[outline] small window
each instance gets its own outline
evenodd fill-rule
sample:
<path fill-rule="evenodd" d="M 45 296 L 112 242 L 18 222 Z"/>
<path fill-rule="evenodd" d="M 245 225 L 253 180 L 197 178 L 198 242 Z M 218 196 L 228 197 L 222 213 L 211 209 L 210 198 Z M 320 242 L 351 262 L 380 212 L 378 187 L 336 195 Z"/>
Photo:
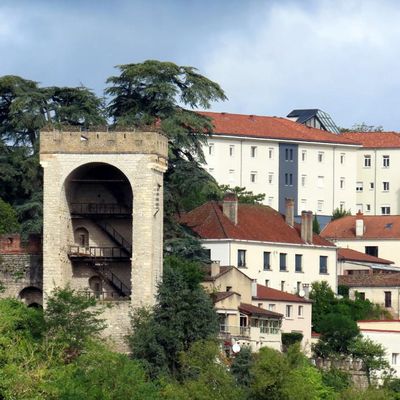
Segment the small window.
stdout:
<path fill-rule="evenodd" d="M 273 202 L 274 198 L 271 196 L 269 197 L 268 198 L 268 205 L 272 207 L 273 206 Z"/>
<path fill-rule="evenodd" d="M 363 300 L 364 302 L 365 298 L 365 292 L 357 292 L 357 295 L 358 299 Z"/>
<path fill-rule="evenodd" d="M 345 210 L 345 203 L 346 202 L 342 201 L 340 203 L 340 209 L 341 211 Z"/>
<path fill-rule="evenodd" d="M 366 204 L 366 212 L 370 212 L 371 210 L 371 205 L 370 204 Z"/>
<path fill-rule="evenodd" d="M 298 307 L 298 315 L 299 317 L 303 317 L 304 313 L 304 306 L 300 305 Z"/>
<path fill-rule="evenodd" d="M 288 318 L 292 318 L 292 307 L 294 306 L 290 305 L 286 305 L 286 310 L 285 317 Z"/>
<path fill-rule="evenodd" d="M 307 208 L 307 200 L 305 199 L 301 199 L 301 210 L 306 210 Z"/>
<path fill-rule="evenodd" d="M 384 155 L 382 159 L 383 166 L 384 168 L 388 168 L 390 165 L 390 159 L 389 155 Z"/>
<path fill-rule="evenodd" d="M 256 183 L 257 177 L 257 172 L 253 171 L 250 174 L 250 180 L 252 183 Z"/>
<path fill-rule="evenodd" d="M 356 182 L 356 192 L 363 192 L 363 182 Z"/>
<path fill-rule="evenodd" d="M 320 256 L 320 264 L 319 273 L 322 274 L 326 274 L 328 273 L 327 266 L 327 261 L 328 257 L 326 256 Z"/>
<path fill-rule="evenodd" d="M 274 304 L 269 304 L 268 307 L 269 311 L 275 311 L 276 305 Z"/>
<path fill-rule="evenodd" d="M 367 254 L 373 256 L 378 257 L 378 246 L 365 246 L 365 254 Z"/>
<path fill-rule="evenodd" d="M 287 269 L 286 261 L 287 255 L 286 253 L 280 253 L 280 271 L 286 271 Z"/>
<path fill-rule="evenodd" d="M 388 192 L 389 190 L 389 182 L 383 182 L 383 191 Z"/>
<path fill-rule="evenodd" d="M 214 172 L 214 168 L 209 168 L 209 173 L 212 174 Z"/>
<path fill-rule="evenodd" d="M 399 357 L 399 353 L 392 353 L 392 365 L 397 365 L 398 363 Z"/>
<path fill-rule="evenodd" d="M 301 186 L 304 187 L 306 186 L 306 175 L 302 175 L 301 178 Z"/>
<path fill-rule="evenodd" d="M 257 151 L 257 146 L 251 146 L 250 151 L 251 157 L 254 158 L 256 157 Z"/>
<path fill-rule="evenodd" d="M 285 291 L 285 281 L 281 281 L 281 286 L 280 284 L 281 288 L 281 291 Z"/>
<path fill-rule="evenodd" d="M 214 152 L 215 148 L 213 143 L 210 143 L 208 147 L 208 151 L 209 155 L 214 155 Z"/>
<path fill-rule="evenodd" d="M 318 200 L 317 205 L 317 210 L 318 212 L 322 212 L 323 210 L 324 205 L 324 201 L 322 200 Z"/>
<path fill-rule="evenodd" d="M 369 155 L 364 155 L 364 167 L 366 168 L 370 168 L 371 166 L 371 156 Z"/>
<path fill-rule="evenodd" d="M 323 188 L 324 186 L 324 176 L 318 176 L 317 181 L 317 187 L 319 188 Z"/>
<path fill-rule="evenodd" d="M 291 173 L 285 173 L 285 186 L 292 186 L 293 184 L 293 174 Z"/>
<path fill-rule="evenodd" d="M 301 281 L 298 281 L 296 284 L 296 292 L 298 295 L 301 289 Z"/>
<path fill-rule="evenodd" d="M 270 261 L 270 252 L 263 252 L 263 269 L 266 270 L 271 270 Z"/>
<path fill-rule="evenodd" d="M 229 181 L 230 183 L 234 183 L 235 174 L 235 170 L 234 169 L 230 169 L 229 172 Z"/>
<path fill-rule="evenodd" d="M 273 172 L 269 172 L 271 173 L 268 173 L 268 182 L 269 184 L 273 184 L 273 176 L 274 176 Z"/>
<path fill-rule="evenodd" d="M 243 250 L 239 249 L 238 252 L 238 267 L 246 267 L 246 250 Z"/>
<path fill-rule="evenodd" d="M 302 150 L 302 160 L 303 162 L 306 161 L 307 151 L 306 150 Z"/>
<path fill-rule="evenodd" d="M 268 287 L 269 287 L 269 280 L 267 280 L 269 279 L 265 280 L 265 286 Z"/>
<path fill-rule="evenodd" d="M 384 215 L 390 215 L 391 211 L 390 206 L 384 205 L 386 206 L 382 206 L 381 209 L 381 214 Z"/>
<path fill-rule="evenodd" d="M 346 178 L 342 177 L 340 179 L 340 189 L 344 189 L 345 187 L 345 179 Z"/>
<path fill-rule="evenodd" d="M 226 292 L 230 292 L 232 290 L 232 286 L 226 286 Z"/>
<path fill-rule="evenodd" d="M 324 160 L 324 152 L 318 152 L 318 162 L 322 163 Z"/>
<path fill-rule="evenodd" d="M 302 255 L 300 254 L 296 254 L 295 257 L 295 271 L 298 272 L 302 272 Z"/>
<path fill-rule="evenodd" d="M 268 158 L 271 159 L 273 158 L 273 148 L 269 148 L 268 151 Z"/>
<path fill-rule="evenodd" d="M 235 147 L 234 145 L 230 145 L 229 148 L 229 154 L 231 157 L 234 156 L 234 151 Z"/>
<path fill-rule="evenodd" d="M 344 164 L 345 160 L 345 153 L 341 153 L 340 156 L 340 164 Z"/>
<path fill-rule="evenodd" d="M 287 148 L 285 150 L 285 161 L 293 161 L 293 149 Z"/>
<path fill-rule="evenodd" d="M 386 291 L 384 292 L 385 300 L 385 307 L 387 308 L 391 308 L 392 306 L 392 292 L 390 291 Z"/>
<path fill-rule="evenodd" d="M 373 190 L 374 188 L 374 182 L 370 182 L 370 190 Z"/>

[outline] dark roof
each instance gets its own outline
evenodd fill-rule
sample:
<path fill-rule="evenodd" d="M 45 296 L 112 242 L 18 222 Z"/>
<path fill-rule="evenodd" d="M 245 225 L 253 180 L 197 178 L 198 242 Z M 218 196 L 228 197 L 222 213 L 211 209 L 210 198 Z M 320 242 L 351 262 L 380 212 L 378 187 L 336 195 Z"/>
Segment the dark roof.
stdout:
<path fill-rule="evenodd" d="M 243 303 L 241 303 L 239 307 L 239 311 L 245 314 L 254 316 L 259 317 L 281 318 L 283 317 L 283 315 L 279 313 L 274 312 L 255 306 L 251 304 Z"/>
<path fill-rule="evenodd" d="M 268 206 L 248 204 L 238 204 L 238 223 L 235 225 L 227 216 L 223 214 L 222 207 L 218 202 L 210 201 L 183 215 L 179 222 L 192 230 L 202 239 L 227 239 L 250 240 L 275 243 L 274 242 L 300 244 L 306 244 L 301 238 L 301 225 L 297 224 L 293 227 L 289 226 L 282 215 L 275 210 Z M 335 247 L 332 243 L 318 235 L 313 234 L 313 244 L 322 246 Z"/>
<path fill-rule="evenodd" d="M 347 286 L 352 287 L 400 287 L 400 273 L 391 273 L 389 274 L 364 274 L 348 275 L 344 275 L 338 276 L 338 284 Z"/>
<path fill-rule="evenodd" d="M 328 131 L 337 134 L 341 131 L 334 122 L 329 114 L 321 110 L 317 109 L 298 109 L 293 111 L 286 116 L 289 118 L 297 118 L 296 121 L 298 123 L 304 124 L 312 118 L 317 118 L 321 124 L 323 128 Z"/>
<path fill-rule="evenodd" d="M 214 304 L 218 302 L 235 294 L 240 296 L 241 295 L 236 292 L 232 291 L 227 291 L 229 292 L 216 292 L 211 294 L 211 297 Z"/>
<path fill-rule="evenodd" d="M 310 119 L 316 116 L 319 110 L 320 109 L 297 109 L 292 111 L 286 116 L 289 118 L 297 118 L 296 122 L 300 123 L 304 123 Z"/>
<path fill-rule="evenodd" d="M 392 261 L 366 254 L 352 249 L 346 248 L 339 248 L 337 254 L 337 258 L 339 261 L 343 260 L 364 262 L 376 264 L 393 264 L 394 262 Z"/>
<path fill-rule="evenodd" d="M 211 118 L 214 125 L 213 135 L 224 135 L 270 139 L 284 140 L 305 142 L 317 142 L 353 145 L 358 146 L 358 143 L 353 140 L 344 137 L 327 131 L 310 127 L 290 120 L 285 118 L 249 115 L 208 112 L 199 112 L 200 114 Z"/>
<path fill-rule="evenodd" d="M 204 267 L 205 275 L 203 279 L 205 281 L 213 281 L 215 280 L 229 271 L 235 267 L 231 266 L 220 266 L 220 272 L 219 274 L 212 277 L 211 274 L 211 266 L 206 266 Z"/>
<path fill-rule="evenodd" d="M 346 216 L 335 220 L 328 223 L 322 231 L 321 236 L 331 239 L 361 239 L 359 240 L 368 239 L 400 239 L 400 215 L 367 216 L 361 214 L 353 216 Z M 355 227 L 357 219 L 362 219 L 364 222 L 364 233 L 362 237 L 356 237 Z"/>
<path fill-rule="evenodd" d="M 267 300 L 280 301 L 293 302 L 308 303 L 312 303 L 312 301 L 308 299 L 292 294 L 271 288 L 258 284 L 257 285 L 257 296 L 252 298 L 258 300 Z"/>

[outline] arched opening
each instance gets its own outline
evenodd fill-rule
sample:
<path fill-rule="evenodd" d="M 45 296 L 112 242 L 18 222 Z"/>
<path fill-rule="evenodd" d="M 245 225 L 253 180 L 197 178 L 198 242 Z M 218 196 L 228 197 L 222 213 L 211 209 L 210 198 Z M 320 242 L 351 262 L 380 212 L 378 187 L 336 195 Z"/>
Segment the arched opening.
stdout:
<path fill-rule="evenodd" d="M 18 297 L 29 307 L 38 307 L 36 308 L 42 307 L 43 303 L 43 294 L 42 290 L 36 287 L 31 286 L 25 288 L 20 292 Z"/>
<path fill-rule="evenodd" d="M 131 185 L 127 177 L 117 168 L 109 164 L 96 162 L 82 165 L 70 173 L 64 184 L 64 192 L 67 203 L 65 219 L 67 228 L 62 227 L 65 233 L 68 246 L 68 253 L 72 268 L 72 279 L 76 278 L 76 286 L 82 286 L 81 290 L 85 290 L 88 281 L 81 278 L 93 276 L 89 280 L 89 287 L 96 297 L 104 296 L 106 287 L 108 297 L 129 299 L 131 283 L 132 229 L 132 211 L 133 195 Z"/>

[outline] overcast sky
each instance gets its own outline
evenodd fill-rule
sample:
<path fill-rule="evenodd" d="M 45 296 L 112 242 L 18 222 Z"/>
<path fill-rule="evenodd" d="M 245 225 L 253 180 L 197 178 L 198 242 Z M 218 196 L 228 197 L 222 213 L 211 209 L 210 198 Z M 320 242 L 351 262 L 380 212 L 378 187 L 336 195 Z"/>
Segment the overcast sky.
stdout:
<path fill-rule="evenodd" d="M 382 125 L 387 130 L 400 130 L 400 1 L 394 0 L 309 0 L 125 0 L 46 0 L 0 0 L 0 75 L 12 74 L 38 81 L 43 85 L 60 85 L 77 86 L 82 83 L 102 95 L 106 78 L 116 73 L 114 65 L 153 59 L 158 59 L 197 67 L 201 73 L 220 84 L 229 98 L 227 102 L 213 105 L 213 111 L 283 116 L 295 108 L 319 108 L 330 113 L 337 124 L 344 127 L 363 122 L 372 125 Z"/>

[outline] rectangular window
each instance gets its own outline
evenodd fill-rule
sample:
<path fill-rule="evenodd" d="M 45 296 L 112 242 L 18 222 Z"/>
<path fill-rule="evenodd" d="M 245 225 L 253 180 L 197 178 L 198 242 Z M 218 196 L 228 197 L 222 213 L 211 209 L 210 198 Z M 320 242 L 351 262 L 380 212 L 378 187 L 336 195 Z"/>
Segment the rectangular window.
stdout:
<path fill-rule="evenodd" d="M 298 272 L 302 272 L 302 255 L 300 254 L 296 254 L 295 257 L 295 271 Z"/>
<path fill-rule="evenodd" d="M 324 176 L 318 176 L 317 181 L 317 187 L 319 188 L 323 188 L 324 186 Z"/>
<path fill-rule="evenodd" d="M 345 210 L 345 203 L 346 202 L 342 201 L 340 203 L 340 209 L 341 211 Z"/>
<path fill-rule="evenodd" d="M 340 179 L 340 189 L 344 189 L 345 187 L 345 179 L 346 178 L 342 177 Z"/>
<path fill-rule="evenodd" d="M 257 176 L 257 172 L 256 171 L 252 171 L 250 174 L 250 180 L 252 183 L 256 183 Z"/>
<path fill-rule="evenodd" d="M 306 186 L 306 175 L 302 175 L 301 178 L 301 186 L 304 187 Z"/>
<path fill-rule="evenodd" d="M 388 192 L 389 190 L 389 182 L 383 182 L 383 191 Z"/>
<path fill-rule="evenodd" d="M 239 249 L 238 252 L 238 267 L 246 267 L 246 250 Z"/>
<path fill-rule="evenodd" d="M 357 295 L 358 299 L 363 300 L 365 300 L 365 292 L 357 292 Z"/>
<path fill-rule="evenodd" d="M 209 155 L 214 155 L 214 144 L 212 143 L 210 143 L 208 147 L 208 151 Z"/>
<path fill-rule="evenodd" d="M 317 210 L 318 212 L 322 212 L 323 211 L 324 201 L 322 200 L 318 200 L 317 205 Z"/>
<path fill-rule="evenodd" d="M 356 192 L 363 192 L 363 182 L 356 182 Z"/>
<path fill-rule="evenodd" d="M 265 286 L 268 287 L 269 287 L 269 280 L 265 280 Z"/>
<path fill-rule="evenodd" d="M 327 266 L 327 261 L 328 257 L 326 256 L 320 256 L 320 262 L 319 273 L 322 274 L 326 274 L 328 273 Z"/>
<path fill-rule="evenodd" d="M 229 154 L 231 157 L 234 156 L 234 150 L 235 146 L 234 145 L 230 145 L 229 148 Z"/>
<path fill-rule="evenodd" d="M 258 146 L 251 146 L 250 151 L 251 157 L 254 158 L 256 157 L 257 147 Z"/>
<path fill-rule="evenodd" d="M 234 180 L 235 170 L 231 169 L 229 171 L 229 181 L 230 183 L 234 183 Z"/>
<path fill-rule="evenodd" d="M 318 162 L 323 162 L 324 158 L 324 152 L 318 152 Z"/>
<path fill-rule="evenodd" d="M 298 307 L 298 315 L 299 317 L 303 317 L 304 313 L 304 306 L 300 305 Z"/>
<path fill-rule="evenodd" d="M 392 353 L 392 365 L 397 365 L 399 357 L 399 353 Z"/>
<path fill-rule="evenodd" d="M 286 261 L 287 255 L 286 253 L 280 253 L 280 271 L 286 271 L 287 269 Z"/>
<path fill-rule="evenodd" d="M 369 155 L 364 155 L 364 167 L 366 168 L 370 168 L 371 166 L 371 156 Z"/>
<path fill-rule="evenodd" d="M 281 291 L 285 291 L 285 281 L 281 281 Z"/>
<path fill-rule="evenodd" d="M 271 172 L 269 173 L 268 174 L 268 182 L 269 184 L 273 184 L 273 173 Z"/>
<path fill-rule="evenodd" d="M 264 270 L 269 270 L 271 269 L 270 262 L 270 252 L 263 252 L 263 266 Z"/>
<path fill-rule="evenodd" d="M 390 165 L 390 159 L 389 155 L 384 155 L 382 158 L 382 164 L 384 168 L 388 168 Z"/>
<path fill-rule="evenodd" d="M 285 161 L 293 161 L 293 149 L 286 148 L 285 151 Z"/>
<path fill-rule="evenodd" d="M 390 215 L 390 211 L 391 212 L 390 206 L 385 205 L 381 207 L 381 214 L 384 215 Z"/>
<path fill-rule="evenodd" d="M 301 211 L 306 210 L 307 206 L 307 200 L 305 199 L 301 199 Z"/>
<path fill-rule="evenodd" d="M 390 291 L 386 291 L 384 292 L 385 300 L 385 307 L 388 308 L 392 307 L 392 292 Z"/>
<path fill-rule="evenodd" d="M 298 281 L 296 284 L 296 293 L 299 294 L 301 289 L 301 281 Z"/>
<path fill-rule="evenodd" d="M 293 174 L 291 173 L 285 173 L 285 186 L 292 186 L 293 184 Z"/>
<path fill-rule="evenodd" d="M 373 190 L 374 188 L 374 182 L 370 182 L 370 190 Z"/>
<path fill-rule="evenodd" d="M 371 210 L 371 205 L 370 204 L 366 204 L 366 212 L 370 212 Z"/>
<path fill-rule="evenodd" d="M 378 246 L 365 246 L 365 254 L 367 254 L 373 256 L 378 257 Z"/>
<path fill-rule="evenodd" d="M 340 156 L 340 164 L 344 164 L 345 160 L 345 153 L 341 153 Z"/>
<path fill-rule="evenodd" d="M 268 204 L 271 208 L 273 206 L 273 202 L 274 198 L 272 197 L 268 197 Z"/>
<path fill-rule="evenodd" d="M 275 311 L 276 305 L 274 304 L 269 304 L 268 307 L 269 311 Z"/>
<path fill-rule="evenodd" d="M 271 159 L 273 158 L 273 148 L 269 148 L 268 151 L 268 158 Z"/>
<path fill-rule="evenodd" d="M 306 157 L 307 153 L 306 150 L 302 150 L 302 161 L 306 161 Z"/>
<path fill-rule="evenodd" d="M 294 306 L 290 305 L 286 305 L 286 310 L 285 317 L 287 318 L 291 318 L 292 316 L 292 307 Z"/>
<path fill-rule="evenodd" d="M 360 204 L 356 204 L 356 208 L 357 212 L 361 212 L 362 214 L 363 210 L 363 204 L 359 203 Z"/>

